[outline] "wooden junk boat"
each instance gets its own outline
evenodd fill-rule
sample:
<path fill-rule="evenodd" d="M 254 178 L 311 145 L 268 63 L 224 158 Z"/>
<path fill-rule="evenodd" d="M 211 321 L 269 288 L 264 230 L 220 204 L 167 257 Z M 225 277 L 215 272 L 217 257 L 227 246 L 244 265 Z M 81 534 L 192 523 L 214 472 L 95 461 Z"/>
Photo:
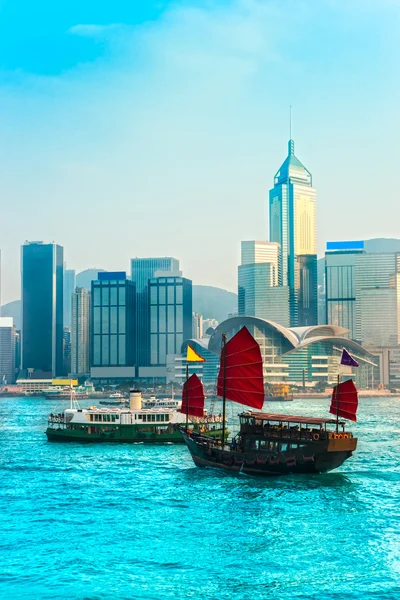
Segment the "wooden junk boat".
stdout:
<path fill-rule="evenodd" d="M 180 431 L 196 465 L 200 467 L 211 467 L 257 475 L 270 476 L 290 474 L 308 474 L 328 472 L 338 467 L 351 456 L 357 445 L 357 439 L 346 428 L 345 418 L 355 422 L 358 403 L 357 391 L 352 379 L 334 386 L 330 411 L 336 418 L 318 418 L 280 414 L 272 414 L 250 410 L 240 414 L 240 432 L 228 442 L 224 433 L 219 441 L 179 426 Z M 245 326 L 227 342 L 224 334 L 216 393 L 223 398 L 223 423 L 225 423 L 226 399 L 259 410 L 263 409 L 264 399 L 263 366 L 259 345 Z M 190 378 L 185 385 L 183 395 L 187 405 L 187 413 L 191 414 L 197 401 L 191 394 Z"/>

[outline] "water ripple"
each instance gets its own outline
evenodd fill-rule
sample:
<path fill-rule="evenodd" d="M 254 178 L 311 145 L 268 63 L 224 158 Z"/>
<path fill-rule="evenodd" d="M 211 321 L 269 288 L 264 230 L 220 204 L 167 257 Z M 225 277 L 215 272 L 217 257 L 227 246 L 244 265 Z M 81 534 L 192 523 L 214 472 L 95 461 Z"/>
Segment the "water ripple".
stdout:
<path fill-rule="evenodd" d="M 361 399 L 360 418 L 353 431 L 359 436 L 359 451 L 337 471 L 323 475 L 268 479 L 195 468 L 186 448 L 174 446 L 49 444 L 43 433 L 50 404 L 39 399 L 0 400 L 1 433 L 0 438 L 0 597 L 6 599 L 153 600 L 184 599 L 218 600 L 305 599 L 328 598 L 335 600 L 397 600 L 400 596 L 400 464 L 398 451 L 400 402 L 393 399 Z M 296 413 L 326 414 L 326 400 L 296 403 Z"/>

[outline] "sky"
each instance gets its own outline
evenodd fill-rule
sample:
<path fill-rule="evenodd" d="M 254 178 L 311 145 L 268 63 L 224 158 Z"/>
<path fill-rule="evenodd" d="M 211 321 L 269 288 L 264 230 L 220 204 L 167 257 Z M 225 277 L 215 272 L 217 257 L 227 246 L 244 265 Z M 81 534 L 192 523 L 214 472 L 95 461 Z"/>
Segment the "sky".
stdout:
<path fill-rule="evenodd" d="M 180 259 L 183 273 L 197 284 L 213 285 L 236 291 L 241 239 L 268 239 L 268 191 L 287 152 L 290 104 L 292 108 L 296 155 L 312 173 L 317 192 L 318 252 L 323 255 L 326 240 L 366 239 L 374 237 L 400 237 L 400 205 L 397 181 L 400 144 L 400 44 L 400 0 L 175 0 L 112 0 L 71 0 L 63 6 L 49 0 L 0 0 L 0 247 L 2 251 L 2 303 L 20 296 L 20 246 L 27 240 L 55 241 L 63 246 L 67 267 L 78 271 L 91 267 L 128 271 L 131 256 L 174 256 Z"/>

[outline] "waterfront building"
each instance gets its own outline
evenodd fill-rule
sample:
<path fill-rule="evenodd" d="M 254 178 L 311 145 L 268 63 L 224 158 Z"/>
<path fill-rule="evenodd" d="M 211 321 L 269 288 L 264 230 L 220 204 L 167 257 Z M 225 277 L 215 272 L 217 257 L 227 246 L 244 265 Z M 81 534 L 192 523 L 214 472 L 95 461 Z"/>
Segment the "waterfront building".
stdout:
<path fill-rule="evenodd" d="M 26 394 L 39 394 L 45 390 L 50 390 L 50 392 L 52 388 L 67 388 L 74 387 L 78 386 L 78 380 L 74 379 L 51 379 L 37 378 L 31 377 L 33 378 L 19 378 L 16 383 L 19 388 Z"/>
<path fill-rule="evenodd" d="M 192 317 L 192 337 L 195 339 L 201 339 L 203 336 L 203 316 L 200 314 L 193 312 Z"/>
<path fill-rule="evenodd" d="M 96 380 L 111 381 L 121 379 L 135 379 L 135 284 L 126 278 L 126 272 L 99 272 L 97 280 L 92 281 L 91 300 L 91 377 Z"/>
<path fill-rule="evenodd" d="M 356 379 L 365 378 L 365 372 L 371 370 L 374 357 L 368 350 L 357 343 L 344 337 L 349 332 L 345 328 L 329 325 L 288 328 L 268 320 L 259 318 L 240 315 L 223 322 L 216 328 L 209 341 L 208 349 L 212 352 L 219 355 L 222 341 L 222 333 L 226 333 L 228 340 L 244 326 L 248 328 L 259 344 L 263 361 L 265 383 L 285 383 L 311 386 L 318 382 L 329 384 L 336 383 L 342 348 L 346 349 L 359 360 L 360 365 L 355 374 Z"/>
<path fill-rule="evenodd" d="M 157 277 L 149 280 L 150 319 L 151 351 L 150 356 L 151 368 L 139 368 L 139 377 L 166 377 L 167 354 L 180 354 L 183 341 L 192 337 L 192 281 L 183 277 Z"/>
<path fill-rule="evenodd" d="M 0 386 L 2 383 L 13 384 L 15 381 L 16 367 L 15 363 L 16 353 L 15 347 L 16 341 L 16 332 L 13 323 L 13 319 L 10 317 L 0 317 Z"/>
<path fill-rule="evenodd" d="M 64 264 L 64 298 L 63 315 L 64 313 L 63 321 L 64 327 L 71 327 L 72 301 L 72 294 L 74 293 L 76 285 L 76 274 L 75 270 L 70 269 L 66 269 Z"/>
<path fill-rule="evenodd" d="M 173 273 L 179 276 L 179 260 L 171 257 L 157 257 L 155 258 L 135 258 L 131 259 L 131 280 L 134 282 L 136 290 L 136 319 L 135 323 L 136 335 L 136 351 L 137 364 L 140 366 L 147 366 L 151 364 L 150 353 L 150 323 L 149 300 L 149 280 L 155 277 L 158 272 L 164 272 Z"/>
<path fill-rule="evenodd" d="M 291 326 L 299 326 L 317 324 L 318 312 L 316 254 L 316 191 L 312 186 L 312 175 L 297 158 L 294 153 L 294 142 L 291 138 L 288 145 L 288 156 L 274 177 L 274 185 L 269 194 L 269 217 L 270 241 L 279 243 L 279 284 L 289 288 L 289 299 L 290 321 Z"/>
<path fill-rule="evenodd" d="M 55 244 L 46 244 L 42 242 L 26 242 L 22 247 L 22 369 L 27 370 L 34 370 L 54 376 L 61 375 L 63 371 L 63 248 Z"/>
<path fill-rule="evenodd" d="M 279 285 L 279 244 L 265 241 L 243 241 L 241 245 L 241 264 L 238 268 L 238 314 L 263 318 L 278 322 L 286 326 L 290 326 L 289 303 L 289 290 L 288 286 Z"/>
<path fill-rule="evenodd" d="M 325 322 L 348 329 L 350 338 L 355 340 L 356 336 L 356 314 L 355 265 L 356 259 L 360 254 L 364 254 L 364 241 L 352 241 L 350 242 L 328 242 L 325 257 L 325 288 L 326 310 L 326 318 Z"/>
<path fill-rule="evenodd" d="M 91 299 L 91 293 L 84 288 L 77 287 L 72 295 L 72 316 L 71 339 L 71 372 L 75 375 L 86 375 L 90 373 L 90 321 Z"/>

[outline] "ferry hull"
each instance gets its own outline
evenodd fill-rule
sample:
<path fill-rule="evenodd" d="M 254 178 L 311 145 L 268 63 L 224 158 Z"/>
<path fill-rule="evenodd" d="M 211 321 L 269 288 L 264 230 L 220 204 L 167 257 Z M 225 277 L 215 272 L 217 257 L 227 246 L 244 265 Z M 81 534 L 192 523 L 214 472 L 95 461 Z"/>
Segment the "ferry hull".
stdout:
<path fill-rule="evenodd" d="M 87 427 L 80 429 L 74 429 L 47 427 L 46 434 L 48 441 L 55 442 L 106 443 L 129 443 L 160 444 L 171 443 L 183 445 L 184 441 L 179 431 L 173 427 L 166 433 L 158 433 L 156 428 L 152 431 L 141 431 L 139 427 L 129 426 L 121 426 L 117 429 L 106 431 L 97 432 Z M 222 429 L 216 429 L 207 434 L 219 438 L 222 436 Z"/>
<path fill-rule="evenodd" d="M 196 466 L 218 468 L 233 472 L 238 472 L 267 477 L 294 474 L 317 474 L 331 471 L 339 467 L 347 459 L 351 456 L 356 447 L 357 438 L 334 440 L 327 440 L 309 443 L 298 450 L 276 454 L 234 451 L 230 449 L 223 450 L 213 445 L 207 444 L 206 439 L 199 436 L 189 436 L 181 429 L 182 436 L 190 452 Z"/>

